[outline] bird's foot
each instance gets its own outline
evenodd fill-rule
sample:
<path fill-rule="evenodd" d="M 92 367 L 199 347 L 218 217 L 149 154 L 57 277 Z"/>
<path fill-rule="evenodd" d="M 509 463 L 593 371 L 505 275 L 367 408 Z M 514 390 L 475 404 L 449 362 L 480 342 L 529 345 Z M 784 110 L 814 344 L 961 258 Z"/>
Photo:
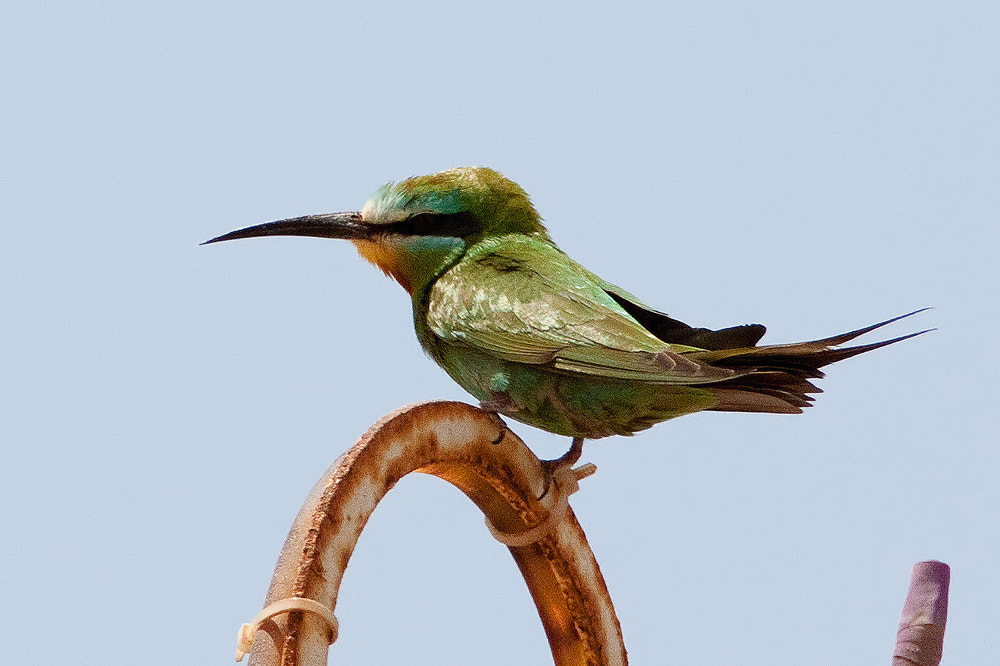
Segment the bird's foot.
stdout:
<path fill-rule="evenodd" d="M 545 487 L 541 495 L 538 499 L 540 500 L 546 496 L 552 486 L 552 482 L 557 470 L 566 467 L 570 468 L 578 461 L 582 454 L 584 438 L 580 437 L 574 437 L 571 446 L 567 452 L 558 458 L 550 460 L 542 460 L 542 466 L 545 472 Z"/>

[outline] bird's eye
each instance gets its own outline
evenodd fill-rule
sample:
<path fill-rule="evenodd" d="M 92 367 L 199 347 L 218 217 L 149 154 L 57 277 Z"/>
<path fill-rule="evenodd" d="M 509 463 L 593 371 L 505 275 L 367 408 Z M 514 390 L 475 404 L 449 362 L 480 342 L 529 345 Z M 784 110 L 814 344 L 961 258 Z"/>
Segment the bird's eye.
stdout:
<path fill-rule="evenodd" d="M 427 212 L 414 215 L 391 225 L 391 231 L 402 235 L 419 236 L 446 236 L 463 237 L 473 230 L 473 220 L 470 213 L 464 211 L 457 213 L 433 213 Z"/>
<path fill-rule="evenodd" d="M 438 222 L 437 215 L 430 213 L 421 213 L 402 221 L 409 235 L 433 235 L 439 226 Z"/>

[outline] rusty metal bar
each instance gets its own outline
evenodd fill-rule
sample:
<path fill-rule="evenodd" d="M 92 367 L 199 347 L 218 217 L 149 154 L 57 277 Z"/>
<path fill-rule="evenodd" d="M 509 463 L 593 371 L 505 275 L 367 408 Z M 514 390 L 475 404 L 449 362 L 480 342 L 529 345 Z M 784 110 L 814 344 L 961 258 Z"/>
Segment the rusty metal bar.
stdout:
<path fill-rule="evenodd" d="M 496 532 L 508 535 L 523 534 L 541 525 L 547 534 L 531 544 L 509 547 L 535 602 L 557 666 L 616 666 L 628 663 L 621 631 L 604 579 L 571 508 L 563 516 L 551 515 L 563 510 L 543 501 L 550 476 L 540 461 L 515 434 L 503 428 L 496 417 L 464 403 L 438 401 L 407 406 L 381 419 L 327 471 L 310 493 L 286 539 L 265 602 L 265 618 L 246 632 L 243 644 L 250 649 L 251 666 L 320 666 L 326 664 L 329 645 L 336 637 L 335 609 L 340 582 L 361 531 L 382 497 L 407 473 L 420 472 L 438 476 L 462 490 L 482 511 Z"/>
<path fill-rule="evenodd" d="M 911 583 L 900 621 L 893 661 L 893 666 L 938 666 L 942 658 L 944 636 L 947 617 L 950 579 L 950 568 L 946 564 L 935 561 L 924 561 L 914 565 L 911 576 Z"/>
<path fill-rule="evenodd" d="M 457 486 L 482 510 L 495 537 L 508 545 L 535 602 L 557 666 L 623 666 L 628 663 L 621 632 L 608 590 L 583 532 L 562 494 L 575 491 L 576 480 L 593 470 L 560 470 L 554 476 L 514 433 L 504 428 L 495 416 L 464 403 L 439 401 L 406 406 L 384 417 L 331 466 L 310 492 L 285 541 L 261 614 L 241 630 L 239 651 L 250 651 L 250 666 L 324 666 L 339 627 L 333 612 L 343 574 L 363 528 L 382 497 L 408 472 L 433 474 Z M 901 620 L 893 661 L 894 666 L 937 666 L 941 659 L 947 609 L 950 568 L 941 562 L 917 562 Z"/>

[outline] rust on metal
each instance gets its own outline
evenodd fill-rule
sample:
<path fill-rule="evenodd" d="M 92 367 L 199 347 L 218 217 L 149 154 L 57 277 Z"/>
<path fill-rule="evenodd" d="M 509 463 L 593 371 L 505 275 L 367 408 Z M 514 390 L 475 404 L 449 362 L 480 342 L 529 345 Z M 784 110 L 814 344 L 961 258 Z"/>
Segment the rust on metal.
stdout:
<path fill-rule="evenodd" d="M 561 516 L 552 516 L 544 498 L 550 478 L 548 470 L 515 434 L 505 429 L 494 415 L 460 402 L 434 401 L 404 407 L 379 420 L 352 448 L 340 457 L 313 488 L 298 515 L 285 542 L 265 602 L 267 607 L 287 599 L 309 599 L 323 606 L 318 613 L 312 605 L 279 612 L 246 631 L 252 666 L 315 666 L 324 664 L 337 622 L 332 616 L 343 574 L 363 528 L 382 497 L 405 475 L 415 471 L 440 477 L 462 490 L 482 511 L 495 530 L 507 535 L 525 533 L 548 521 L 553 524 L 537 542 L 509 548 L 529 588 L 547 636 L 555 663 L 560 666 L 613 666 L 627 664 L 621 630 L 605 583 L 583 532 L 570 508 Z M 578 477 L 592 470 L 580 470 Z"/>

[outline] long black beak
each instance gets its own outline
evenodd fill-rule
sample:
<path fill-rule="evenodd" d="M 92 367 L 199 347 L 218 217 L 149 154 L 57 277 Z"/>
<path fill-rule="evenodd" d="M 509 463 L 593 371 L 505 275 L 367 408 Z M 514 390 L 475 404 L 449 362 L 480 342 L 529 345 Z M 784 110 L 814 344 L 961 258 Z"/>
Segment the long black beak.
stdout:
<path fill-rule="evenodd" d="M 371 226 L 363 221 L 360 212 L 342 212 L 336 213 L 302 216 L 248 227 L 219 236 L 201 244 L 203 245 L 223 241 L 246 238 L 266 236 L 305 236 L 341 239 L 362 239 L 371 237 Z"/>

